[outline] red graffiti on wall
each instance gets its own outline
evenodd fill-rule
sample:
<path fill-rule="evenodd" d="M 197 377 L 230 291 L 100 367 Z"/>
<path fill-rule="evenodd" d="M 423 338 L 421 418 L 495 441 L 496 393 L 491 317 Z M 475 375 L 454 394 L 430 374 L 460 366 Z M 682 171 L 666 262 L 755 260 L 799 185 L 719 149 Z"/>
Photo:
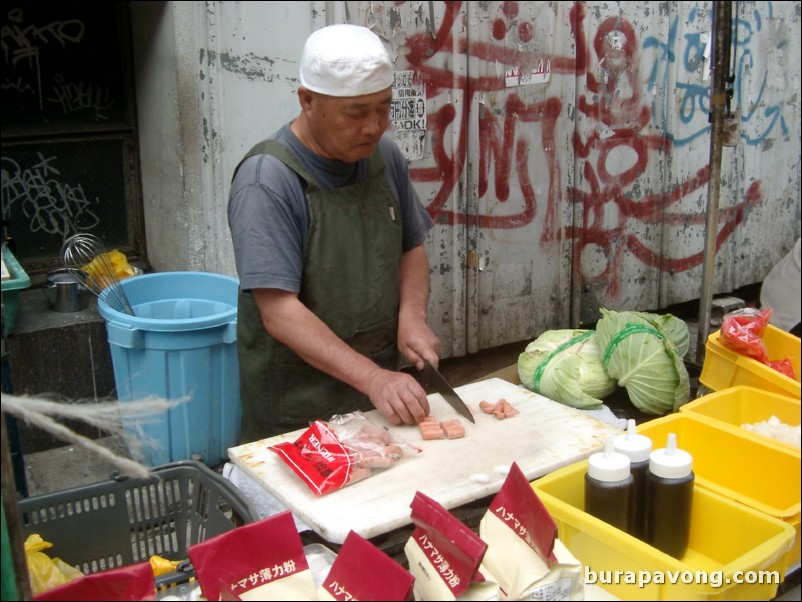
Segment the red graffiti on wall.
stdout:
<path fill-rule="evenodd" d="M 448 103 L 429 116 L 434 167 L 410 169 L 414 181 L 441 183 L 427 210 L 437 223 L 452 225 L 465 224 L 482 228 L 517 228 L 529 224 L 544 209 L 541 243 L 546 244 L 563 236 L 556 216 L 563 197 L 581 207 L 583 216 L 581 232 L 573 232 L 576 262 L 581 261 L 581 249 L 594 244 L 609 258 L 605 271 L 592 279 L 614 297 L 618 291 L 622 250 L 626 249 L 647 266 L 678 273 L 701 264 L 703 253 L 675 259 L 654 251 L 626 227 L 631 220 L 657 225 L 705 225 L 705 213 L 691 215 L 669 212 L 688 195 L 707 186 L 710 171 L 706 165 L 686 180 L 654 194 L 638 194 L 637 183 L 649 164 L 650 155 L 664 158 L 673 151 L 668 137 L 649 133 L 651 110 L 642 97 L 642 85 L 639 78 L 639 42 L 632 26 L 622 18 L 608 19 L 601 24 L 592 42 L 597 61 L 596 72 L 606 74 L 600 82 L 589 67 L 591 61 L 584 28 L 585 6 L 575 2 L 570 12 L 571 30 L 575 40 L 576 57 L 550 56 L 551 73 L 575 77 L 584 74 L 589 98 L 579 97 L 576 108 L 597 126 L 585 139 L 575 130 L 572 143 L 575 156 L 583 160 L 582 175 L 588 189 L 570 188 L 562 195 L 560 167 L 557 155 L 557 124 L 564 105 L 557 96 L 529 104 L 516 94 L 507 92 L 500 124 L 493 111 L 481 104 L 478 111 L 478 196 L 483 199 L 490 189 L 489 172 L 494 171 L 493 190 L 499 203 L 509 201 L 513 163 L 524 206 L 505 215 L 477 214 L 446 207 L 466 166 L 469 110 L 476 95 L 507 90 L 503 76 L 465 77 L 448 66 L 454 61 L 438 61 L 446 67 L 435 66 L 435 58 L 444 53 L 456 53 L 508 67 L 523 67 L 541 58 L 516 49 L 521 45 L 477 42 L 454 36 L 462 2 L 446 2 L 444 15 L 435 34 L 417 33 L 407 39 L 407 63 L 421 74 L 429 99 L 454 89 L 462 93 L 461 110 Z M 531 140 L 519 134 L 521 124 L 537 124 L 549 177 L 546 198 L 538 198 L 529 176 Z M 502 17 L 493 22 L 491 32 L 496 40 L 503 41 L 512 23 L 518 40 L 526 42 L 533 36 L 532 24 L 518 18 L 518 2 L 503 2 Z M 717 250 L 742 221 L 745 205 L 761 199 L 759 183 L 753 184 L 739 205 L 720 211 Z M 607 168 L 623 153 L 636 157 L 626 169 L 617 173 Z M 447 150 L 446 137 L 451 128 L 455 132 L 452 153 Z M 604 214 L 617 216 L 612 226 Z"/>
<path fill-rule="evenodd" d="M 690 216 L 669 212 L 673 205 L 678 207 L 682 199 L 691 193 L 707 186 L 710 174 L 708 165 L 702 166 L 689 180 L 674 185 L 668 190 L 633 198 L 628 193 L 647 168 L 650 152 L 666 155 L 672 151 L 670 141 L 664 136 L 648 135 L 651 109 L 643 102 L 639 74 L 638 42 L 633 27 L 626 21 L 619 18 L 604 20 L 596 32 L 593 47 L 607 80 L 601 83 L 590 70 L 586 70 L 587 89 L 598 101 L 592 104 L 584 97 L 578 98 L 577 109 L 593 119 L 597 126 L 586 141 L 575 131 L 572 145 L 577 157 L 589 159 L 593 150 L 597 153 L 595 163 L 589 160 L 583 163 L 583 177 L 591 190 L 569 189 L 569 197 L 583 208 L 582 247 L 597 245 L 607 257 L 616 259 L 607 263 L 605 270 L 594 278 L 596 283 L 603 282 L 612 296 L 617 295 L 621 281 L 620 258 L 624 247 L 647 266 L 675 272 L 684 271 L 700 264 L 703 259 L 703 252 L 680 258 L 671 258 L 652 250 L 636 236 L 627 230 L 627 223 L 634 219 L 650 225 L 702 225 L 706 219 L 703 213 Z M 717 236 L 717 250 L 743 219 L 743 203 L 723 212 L 724 225 Z M 612 173 L 606 168 L 611 155 L 623 152 L 633 154 L 635 159 L 629 167 L 618 173 Z M 759 185 L 753 184 L 747 195 L 747 202 L 759 200 Z M 611 225 L 603 221 L 604 214 L 617 216 L 617 224 Z M 577 252 L 575 261 L 581 260 Z"/>
<path fill-rule="evenodd" d="M 527 104 L 514 94 L 508 95 L 504 109 L 504 121 L 500 128 L 492 111 L 481 108 L 478 115 L 478 129 L 480 142 L 478 188 L 479 197 L 485 196 L 489 187 L 488 175 L 492 165 L 495 175 L 494 185 L 497 200 L 503 203 L 509 199 L 512 152 L 524 205 L 519 211 L 506 215 L 480 215 L 446 209 L 446 204 L 458 183 L 466 162 L 469 109 L 476 94 L 506 90 L 503 78 L 456 76 L 452 69 L 434 67 L 430 59 L 442 52 L 468 53 L 467 39 L 452 38 L 452 30 L 460 8 L 460 2 L 448 2 L 446 12 L 434 37 L 426 33 L 413 35 L 406 41 L 410 52 L 406 57 L 411 67 L 419 71 L 427 85 L 427 97 L 434 97 L 446 90 L 455 89 L 463 93 L 462 109 L 460 113 L 449 103 L 428 117 L 432 137 L 432 148 L 435 168 L 411 168 L 412 179 L 422 182 L 441 182 L 440 187 L 427 210 L 438 223 L 454 225 L 464 223 L 484 228 L 514 228 L 531 223 L 540 204 L 529 178 L 529 141 L 515 138 L 518 123 L 538 123 L 542 126 L 540 143 L 547 157 L 549 178 L 544 232 L 553 233 L 557 230 L 556 211 L 561 197 L 559 188 L 560 167 L 556 154 L 556 125 L 563 106 L 559 99 L 551 98 L 543 102 Z M 532 60 L 523 53 L 487 43 L 472 43 L 469 49 L 472 57 L 507 65 L 519 65 Z M 446 149 L 445 136 L 451 126 L 458 133 L 455 147 L 451 156 Z"/>

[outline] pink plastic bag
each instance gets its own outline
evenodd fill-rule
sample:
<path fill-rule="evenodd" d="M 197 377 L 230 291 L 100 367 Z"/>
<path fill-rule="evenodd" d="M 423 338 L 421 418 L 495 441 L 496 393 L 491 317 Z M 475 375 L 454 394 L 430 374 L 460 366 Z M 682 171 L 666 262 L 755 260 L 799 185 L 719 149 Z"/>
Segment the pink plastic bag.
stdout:
<path fill-rule="evenodd" d="M 753 358 L 792 379 L 796 378 L 793 366 L 789 358 L 771 360 L 763 339 L 773 308 L 758 309 L 754 308 L 743 308 L 729 313 L 724 316 L 720 332 L 722 343 L 728 348 L 749 357 Z"/>
<path fill-rule="evenodd" d="M 723 344 L 727 347 L 739 353 L 756 359 L 762 363 L 769 362 L 768 353 L 762 338 L 772 312 L 771 308 L 762 309 L 750 308 L 743 308 L 728 313 L 724 316 L 720 330 Z"/>

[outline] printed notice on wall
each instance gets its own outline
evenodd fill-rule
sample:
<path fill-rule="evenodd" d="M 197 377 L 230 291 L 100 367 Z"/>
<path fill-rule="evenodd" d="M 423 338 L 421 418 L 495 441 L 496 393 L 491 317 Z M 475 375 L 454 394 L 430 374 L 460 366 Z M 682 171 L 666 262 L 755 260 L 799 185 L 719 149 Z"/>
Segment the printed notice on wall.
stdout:
<path fill-rule="evenodd" d="M 426 128 L 426 116 L 425 85 L 415 73 L 415 71 L 396 71 L 393 86 L 393 96 L 390 111 L 390 120 L 394 133 L 394 138 L 403 152 L 407 160 L 421 159 L 424 155 Z"/>
<path fill-rule="evenodd" d="M 515 67 L 505 70 L 505 83 L 506 87 L 522 86 L 523 85 L 549 83 L 551 75 L 551 67 L 550 60 L 546 60 L 540 59 L 536 65 L 530 70 L 524 70 L 519 67 Z"/>

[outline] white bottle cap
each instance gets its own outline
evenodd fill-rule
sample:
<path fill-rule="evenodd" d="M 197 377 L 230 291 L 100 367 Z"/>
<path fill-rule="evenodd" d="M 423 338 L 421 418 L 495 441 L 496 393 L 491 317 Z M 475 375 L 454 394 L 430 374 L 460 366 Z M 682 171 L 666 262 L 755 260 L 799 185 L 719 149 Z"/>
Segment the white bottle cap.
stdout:
<path fill-rule="evenodd" d="M 588 475 L 600 481 L 609 482 L 615 482 L 623 480 L 630 476 L 630 460 L 628 456 L 615 451 L 613 440 L 609 439 L 606 444 L 604 451 L 592 454 L 588 459 Z"/>
<path fill-rule="evenodd" d="M 658 449 L 651 453 L 650 458 L 649 470 L 655 475 L 659 477 L 671 479 L 683 478 L 690 474 L 692 470 L 692 456 L 687 452 L 677 448 L 677 441 L 675 433 L 668 433 L 667 444 L 665 448 Z"/>
<path fill-rule="evenodd" d="M 634 419 L 629 419 L 626 434 L 614 437 L 615 451 L 627 455 L 633 463 L 648 461 L 652 450 L 652 443 L 650 438 L 644 435 L 638 434 L 636 430 L 636 423 Z"/>

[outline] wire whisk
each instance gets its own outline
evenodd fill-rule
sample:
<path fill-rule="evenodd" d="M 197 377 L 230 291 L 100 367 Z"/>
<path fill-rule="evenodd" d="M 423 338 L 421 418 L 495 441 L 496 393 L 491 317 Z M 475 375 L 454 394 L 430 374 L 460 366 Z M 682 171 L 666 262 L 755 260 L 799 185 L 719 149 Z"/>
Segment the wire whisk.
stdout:
<path fill-rule="evenodd" d="M 90 233 L 78 233 L 67 239 L 62 246 L 62 259 L 65 267 L 81 285 L 90 290 L 98 299 L 102 299 L 109 307 L 119 312 L 134 316 L 135 313 L 125 293 L 116 269 L 100 239 Z"/>

